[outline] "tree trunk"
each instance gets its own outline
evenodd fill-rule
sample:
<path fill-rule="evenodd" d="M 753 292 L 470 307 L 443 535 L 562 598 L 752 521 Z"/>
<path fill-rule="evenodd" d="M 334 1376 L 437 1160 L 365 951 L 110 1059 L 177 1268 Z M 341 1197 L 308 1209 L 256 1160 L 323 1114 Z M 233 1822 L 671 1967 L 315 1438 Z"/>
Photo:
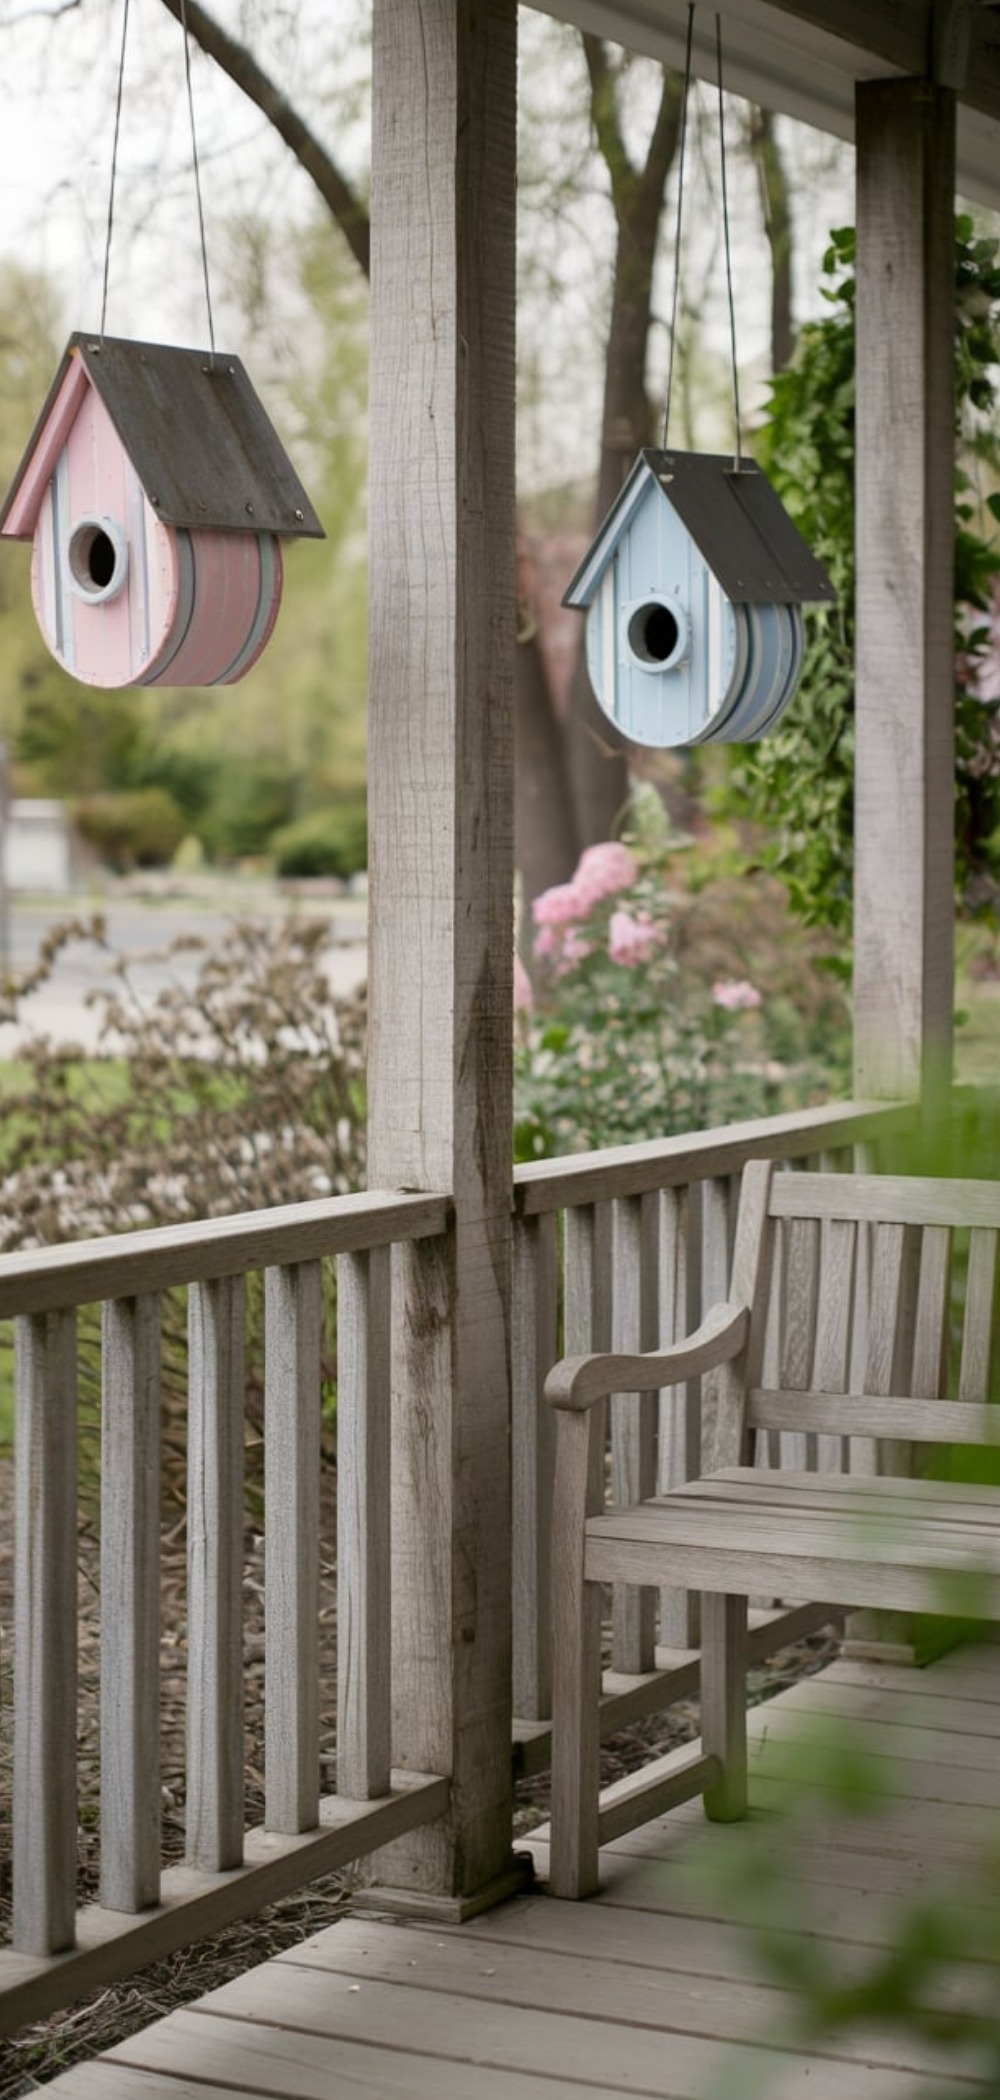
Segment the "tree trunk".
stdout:
<path fill-rule="evenodd" d="M 565 745 L 562 726 L 555 712 L 546 666 L 536 631 L 532 629 L 519 640 L 515 665 L 514 690 L 515 728 L 515 847 L 521 894 L 520 950 L 526 961 L 531 955 L 531 902 L 545 889 L 568 878 L 580 853 L 573 808 L 568 790 Z"/>
<path fill-rule="evenodd" d="M 583 39 L 591 81 L 592 116 L 598 145 L 609 171 L 617 231 L 595 520 L 598 525 L 618 494 L 640 448 L 654 441 L 654 408 L 647 388 L 646 369 L 654 266 L 668 178 L 679 138 L 682 92 L 679 77 L 664 72 L 660 103 L 645 163 L 638 168 L 630 161 L 622 133 L 618 94 L 624 72 L 600 39 L 587 35 Z M 609 838 L 620 823 L 628 797 L 628 745 L 598 706 L 590 686 L 581 631 L 566 738 L 573 808 L 580 847 Z"/>
<path fill-rule="evenodd" d="M 792 229 L 791 196 L 787 173 L 775 130 L 773 112 L 761 108 L 751 108 L 748 114 L 746 134 L 758 175 L 765 232 L 769 243 L 772 263 L 771 318 L 771 367 L 776 374 L 790 362 L 795 340 L 791 298 L 792 264 Z"/>

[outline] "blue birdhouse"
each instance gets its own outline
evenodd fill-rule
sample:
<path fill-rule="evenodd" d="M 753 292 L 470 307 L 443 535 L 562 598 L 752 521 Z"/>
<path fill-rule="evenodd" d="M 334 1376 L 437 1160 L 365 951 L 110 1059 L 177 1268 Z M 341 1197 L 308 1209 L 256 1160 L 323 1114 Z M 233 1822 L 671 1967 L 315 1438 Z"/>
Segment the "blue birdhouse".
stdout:
<path fill-rule="evenodd" d="M 586 643 L 589 675 L 600 707 L 626 738 L 644 745 L 658 747 L 754 740 L 776 725 L 795 692 L 804 656 L 803 603 L 835 601 L 835 591 L 763 472 L 751 459 L 643 449 L 566 593 L 563 604 L 587 610 Z"/>

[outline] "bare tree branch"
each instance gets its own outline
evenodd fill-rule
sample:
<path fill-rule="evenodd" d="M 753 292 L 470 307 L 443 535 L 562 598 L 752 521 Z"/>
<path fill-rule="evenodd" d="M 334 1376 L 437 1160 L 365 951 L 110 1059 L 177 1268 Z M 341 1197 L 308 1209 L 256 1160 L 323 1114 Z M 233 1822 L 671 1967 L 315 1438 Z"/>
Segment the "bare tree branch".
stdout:
<path fill-rule="evenodd" d="M 26 7 L 8 19 L 3 26 L 8 29 L 15 27 L 27 19 L 38 18 L 49 20 L 55 20 L 67 13 L 78 9 L 82 4 L 82 0 L 56 0 L 56 4 L 49 6 L 42 5 Z"/>
<path fill-rule="evenodd" d="M 792 252 L 793 226 L 789 180 L 771 112 L 751 105 L 746 109 L 745 136 L 757 173 L 761 199 L 764 228 L 771 252 L 772 265 L 771 314 L 771 358 L 773 371 L 777 373 L 789 362 L 794 348 L 795 334 L 792 312 Z"/>
<path fill-rule="evenodd" d="M 608 169 L 616 211 L 620 213 L 625 201 L 623 192 L 635 179 L 635 170 L 629 156 L 620 123 L 616 92 L 618 76 L 609 59 L 607 47 L 601 37 L 585 32 L 582 39 L 591 85 L 591 115 L 599 149 Z"/>
<path fill-rule="evenodd" d="M 678 148 L 684 83 L 679 75 L 664 69 L 661 97 L 641 179 L 642 188 L 646 194 L 647 208 L 659 215 L 662 210 L 668 175 Z"/>
<path fill-rule="evenodd" d="M 212 58 L 249 100 L 261 110 L 313 181 L 323 201 L 343 233 L 355 258 L 366 277 L 370 268 L 370 229 L 367 209 L 325 148 L 248 50 L 229 35 L 198 0 L 185 0 L 184 10 L 189 31 L 205 54 Z M 180 21 L 182 0 L 163 0 L 163 5 Z M 77 5 L 79 0 L 67 0 L 68 5 Z"/>

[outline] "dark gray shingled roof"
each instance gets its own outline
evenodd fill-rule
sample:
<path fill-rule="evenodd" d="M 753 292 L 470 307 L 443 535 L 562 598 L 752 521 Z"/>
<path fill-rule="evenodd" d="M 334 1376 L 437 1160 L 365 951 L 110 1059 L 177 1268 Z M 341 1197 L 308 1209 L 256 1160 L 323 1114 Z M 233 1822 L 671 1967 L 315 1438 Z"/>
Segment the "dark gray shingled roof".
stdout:
<path fill-rule="evenodd" d="M 90 380 L 104 403 L 158 517 L 170 526 L 235 531 L 264 531 L 296 537 L 324 537 L 324 530 L 238 357 L 228 353 L 201 351 L 77 332 L 70 341 L 0 514 L 0 528 L 38 443 L 74 351 L 78 351 Z"/>
<path fill-rule="evenodd" d="M 825 571 L 808 547 L 764 473 L 751 458 L 741 459 L 738 471 L 732 455 L 708 455 L 645 448 L 614 503 L 565 595 L 564 603 L 581 603 L 575 593 L 584 574 L 601 554 L 609 556 L 616 540 L 620 515 L 630 513 L 636 476 L 645 467 L 656 481 L 728 597 L 734 603 L 835 602 L 836 594 Z"/>

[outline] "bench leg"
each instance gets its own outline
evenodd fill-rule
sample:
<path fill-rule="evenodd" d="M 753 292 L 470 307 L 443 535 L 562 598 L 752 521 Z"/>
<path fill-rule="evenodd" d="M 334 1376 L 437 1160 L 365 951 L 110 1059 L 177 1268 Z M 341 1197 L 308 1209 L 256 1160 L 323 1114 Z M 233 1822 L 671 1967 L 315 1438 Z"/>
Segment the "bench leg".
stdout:
<path fill-rule="evenodd" d="M 554 1896 L 575 1899 L 592 1894 L 598 1887 L 599 1706 L 601 1689 L 601 1586 L 587 1582 L 575 1571 L 554 1571 L 553 1658 L 553 1714 L 550 1869 L 549 1892 Z"/>
<path fill-rule="evenodd" d="M 704 1593 L 702 1603 L 701 1720 L 703 1750 L 721 1761 L 722 1775 L 718 1784 L 705 1790 L 704 1810 L 710 1820 L 727 1821 L 742 1819 L 747 1809 L 747 1746 L 746 1697 L 748 1601 L 742 1596 Z"/>

